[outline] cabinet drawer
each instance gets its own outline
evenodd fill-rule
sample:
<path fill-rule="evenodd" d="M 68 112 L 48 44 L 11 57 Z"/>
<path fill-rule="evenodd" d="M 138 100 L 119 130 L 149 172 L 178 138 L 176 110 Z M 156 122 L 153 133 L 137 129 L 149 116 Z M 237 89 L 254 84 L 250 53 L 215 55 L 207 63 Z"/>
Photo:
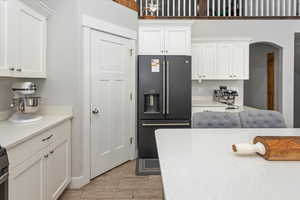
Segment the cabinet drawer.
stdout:
<path fill-rule="evenodd" d="M 41 134 L 9 150 L 8 152 L 10 163 L 10 168 L 12 168 L 20 164 L 33 155 L 39 151 L 40 151 L 48 146 L 48 145 L 57 140 L 69 137 L 70 127 L 70 121 L 67 121 Z"/>

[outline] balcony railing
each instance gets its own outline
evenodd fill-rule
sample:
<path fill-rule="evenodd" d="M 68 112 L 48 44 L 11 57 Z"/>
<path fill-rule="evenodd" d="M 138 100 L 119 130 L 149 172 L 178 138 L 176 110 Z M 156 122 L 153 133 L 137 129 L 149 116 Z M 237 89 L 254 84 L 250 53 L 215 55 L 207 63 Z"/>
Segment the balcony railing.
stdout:
<path fill-rule="evenodd" d="M 142 18 L 209 18 L 280 18 L 298 18 L 300 15 L 300 0 L 138 0 L 139 8 L 139 16 Z"/>

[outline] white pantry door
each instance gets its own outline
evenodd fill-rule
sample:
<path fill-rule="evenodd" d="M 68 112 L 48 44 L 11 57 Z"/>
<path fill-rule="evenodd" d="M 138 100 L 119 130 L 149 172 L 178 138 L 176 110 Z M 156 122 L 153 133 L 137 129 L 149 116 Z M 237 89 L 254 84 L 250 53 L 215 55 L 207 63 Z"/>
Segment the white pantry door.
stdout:
<path fill-rule="evenodd" d="M 91 52 L 91 78 L 92 76 L 91 85 L 91 159 L 91 179 L 129 160 L 130 158 L 129 149 L 130 141 L 129 137 L 130 113 L 130 92 L 129 88 L 130 60 L 131 59 L 130 50 L 131 45 L 129 40 L 112 35 L 94 31 L 92 31 Z"/>

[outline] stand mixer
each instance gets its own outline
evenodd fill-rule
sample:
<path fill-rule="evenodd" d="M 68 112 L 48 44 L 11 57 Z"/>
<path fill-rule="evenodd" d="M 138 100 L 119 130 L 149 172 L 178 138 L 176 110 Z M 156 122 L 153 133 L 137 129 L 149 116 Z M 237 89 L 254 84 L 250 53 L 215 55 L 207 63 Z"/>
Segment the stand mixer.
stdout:
<path fill-rule="evenodd" d="M 38 110 L 40 102 L 40 97 L 33 95 L 36 93 L 37 89 L 36 85 L 34 83 L 30 82 L 17 82 L 19 83 L 14 83 L 12 87 L 12 91 L 14 95 L 11 106 L 11 108 L 13 108 L 17 111 L 7 120 L 14 123 L 28 123 L 37 121 L 42 119 L 42 116 L 35 114 Z"/>

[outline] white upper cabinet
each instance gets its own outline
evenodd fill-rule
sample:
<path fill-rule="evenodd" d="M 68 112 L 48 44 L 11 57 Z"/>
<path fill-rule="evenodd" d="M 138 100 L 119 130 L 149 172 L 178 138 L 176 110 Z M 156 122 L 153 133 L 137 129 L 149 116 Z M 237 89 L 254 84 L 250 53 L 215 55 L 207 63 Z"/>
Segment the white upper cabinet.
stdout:
<path fill-rule="evenodd" d="M 46 53 L 46 18 L 35 11 L 29 7 L 22 3 L 20 3 L 18 10 L 19 22 L 18 26 L 19 40 L 19 52 L 18 59 L 19 57 L 17 72 L 22 72 L 17 76 L 28 77 L 45 77 L 46 75 L 45 67 Z"/>
<path fill-rule="evenodd" d="M 182 26 L 165 26 L 165 53 L 169 55 L 190 55 L 191 53 L 191 31 L 190 27 Z"/>
<path fill-rule="evenodd" d="M 198 78 L 201 79 L 214 79 L 216 74 L 216 44 L 212 43 L 208 43 L 201 46 L 199 48 L 199 56 L 198 60 L 199 60 L 198 66 L 202 66 L 197 70 L 199 71 Z"/>
<path fill-rule="evenodd" d="M 187 24 L 183 25 L 183 24 L 178 25 L 174 24 L 141 24 L 139 30 L 139 54 L 142 55 L 191 55 L 191 24 Z"/>
<path fill-rule="evenodd" d="M 145 26 L 147 27 L 142 27 L 140 28 L 139 41 L 139 50 L 140 54 L 147 55 L 153 55 L 162 54 L 164 50 L 164 30 L 162 26 Z"/>
<path fill-rule="evenodd" d="M 250 63 L 249 56 L 249 42 L 236 42 L 232 47 L 232 55 L 234 59 L 232 59 L 232 64 L 230 70 L 230 74 L 236 79 L 243 79 L 248 80 L 249 78 L 249 61 Z"/>
<path fill-rule="evenodd" d="M 249 79 L 249 41 L 203 41 L 205 40 L 193 44 L 192 50 L 193 54 L 192 79 L 195 80 L 244 80 Z"/>
<path fill-rule="evenodd" d="M 9 76 L 9 71 L 6 64 L 6 54 L 5 56 L 6 50 L 5 51 L 6 46 L 5 43 L 6 37 L 5 39 L 6 33 L 6 28 L 5 30 L 6 24 L 6 10 L 7 2 L 3 0 L 0 0 L 0 74 L 2 74 L 2 76 Z"/>
<path fill-rule="evenodd" d="M 47 22 L 46 17 L 42 15 L 38 12 L 27 5 L 23 1 L 17 0 L 10 0 L 3 4 L 7 4 L 4 9 L 4 17 L 6 20 L 3 30 L 6 36 L 4 44 L 4 51 L 5 69 L 9 72 L 9 76 L 15 77 L 34 78 L 46 78 L 46 50 Z M 5 73 L 0 71 L 0 76 L 5 76 Z"/>

